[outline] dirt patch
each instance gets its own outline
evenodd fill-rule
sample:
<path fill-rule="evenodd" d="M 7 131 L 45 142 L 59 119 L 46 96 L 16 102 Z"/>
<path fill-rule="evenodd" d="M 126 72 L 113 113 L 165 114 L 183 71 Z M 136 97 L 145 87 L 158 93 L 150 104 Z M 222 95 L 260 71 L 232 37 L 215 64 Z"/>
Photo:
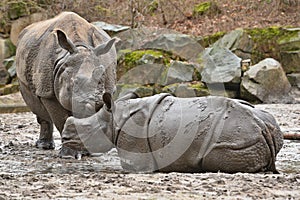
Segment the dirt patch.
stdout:
<path fill-rule="evenodd" d="M 34 144 L 38 136 L 39 128 L 34 115 L 30 112 L 15 114 L 0 114 L 0 199 L 65 199 L 69 198 L 84 199 L 177 199 L 197 199 L 201 198 L 216 199 L 242 199 L 246 198 L 253 199 L 270 199 L 274 198 L 287 199 L 300 199 L 300 141 L 285 140 L 284 145 L 277 158 L 276 165 L 281 174 L 277 175 L 271 174 L 257 174 L 239 173 L 235 174 L 215 173 L 165 173 L 139 174 L 129 173 L 121 169 L 116 150 L 94 157 L 83 157 L 82 160 L 60 159 L 58 153 L 61 144 L 59 133 L 55 131 L 56 150 L 50 151 L 35 149 Z M 300 132 L 300 104 L 287 105 L 276 104 L 272 105 L 259 105 L 257 106 L 272 113 L 278 121 L 283 131 L 291 131 Z"/>

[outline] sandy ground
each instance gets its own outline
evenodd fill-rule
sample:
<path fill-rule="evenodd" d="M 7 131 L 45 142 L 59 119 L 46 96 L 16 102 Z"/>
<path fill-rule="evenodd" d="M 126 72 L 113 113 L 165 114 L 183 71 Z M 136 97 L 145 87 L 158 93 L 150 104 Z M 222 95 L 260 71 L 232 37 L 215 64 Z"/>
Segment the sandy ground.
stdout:
<path fill-rule="evenodd" d="M 215 173 L 195 173 L 191 174 L 185 173 L 170 173 L 136 174 L 122 170 L 115 150 L 102 154 L 97 157 L 84 157 L 80 160 L 70 159 L 59 159 L 58 154 L 60 146 L 60 138 L 59 133 L 55 132 L 56 149 L 51 151 L 35 149 L 34 144 L 38 137 L 39 127 L 32 112 L 14 114 L 0 114 L 0 199 L 82 199 L 300 199 L 300 141 L 285 140 L 284 146 L 278 155 L 276 165 L 281 174 L 277 175 L 271 174 L 255 174 L 239 173 L 235 174 Z M 257 106 L 268 111 L 273 114 L 284 132 L 300 132 L 300 104 L 287 105 L 279 104 L 260 105 Z"/>

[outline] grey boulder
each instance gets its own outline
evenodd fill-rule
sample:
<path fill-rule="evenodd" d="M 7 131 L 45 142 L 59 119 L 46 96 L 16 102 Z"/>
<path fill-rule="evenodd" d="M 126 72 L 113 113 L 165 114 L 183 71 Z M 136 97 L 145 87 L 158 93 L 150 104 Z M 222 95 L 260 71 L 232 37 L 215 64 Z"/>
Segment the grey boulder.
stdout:
<path fill-rule="evenodd" d="M 291 91 L 291 86 L 280 63 L 272 58 L 267 58 L 255 65 L 251 66 L 249 70 L 245 72 L 245 73 L 242 79 L 241 88 L 241 96 L 242 98 L 250 101 L 254 101 L 266 103 L 289 103 L 293 102 L 293 98 L 289 95 L 290 89 Z"/>
<path fill-rule="evenodd" d="M 238 57 L 234 54 L 228 49 L 224 47 L 216 47 L 212 48 L 207 48 L 202 54 L 202 70 L 201 74 L 202 78 L 202 81 L 209 84 L 218 83 L 239 83 L 241 78 L 241 58 Z"/>

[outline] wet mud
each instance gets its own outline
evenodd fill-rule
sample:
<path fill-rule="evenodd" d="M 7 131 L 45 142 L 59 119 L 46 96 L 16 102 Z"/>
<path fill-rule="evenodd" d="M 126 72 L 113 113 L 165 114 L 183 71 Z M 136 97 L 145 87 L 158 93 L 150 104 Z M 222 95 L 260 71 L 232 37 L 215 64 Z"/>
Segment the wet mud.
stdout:
<path fill-rule="evenodd" d="M 276 165 L 280 174 L 271 174 L 261 173 L 257 174 L 239 173 L 234 174 L 218 173 L 158 173 L 142 174 L 130 173 L 122 169 L 115 148 L 107 153 L 91 157 L 84 157 L 80 160 L 59 158 L 58 153 L 61 145 L 59 132 L 55 131 L 56 150 L 42 150 L 34 148 L 39 132 L 39 127 L 33 114 L 29 112 L 16 114 L 0 114 L 0 200 L 7 199 L 123 199 L 230 199 L 300 199 L 300 140 L 285 140 L 284 145 L 277 158 Z M 300 104 L 287 105 L 281 104 L 257 105 L 273 114 L 277 120 L 283 132 L 294 133 L 300 133 Z"/>

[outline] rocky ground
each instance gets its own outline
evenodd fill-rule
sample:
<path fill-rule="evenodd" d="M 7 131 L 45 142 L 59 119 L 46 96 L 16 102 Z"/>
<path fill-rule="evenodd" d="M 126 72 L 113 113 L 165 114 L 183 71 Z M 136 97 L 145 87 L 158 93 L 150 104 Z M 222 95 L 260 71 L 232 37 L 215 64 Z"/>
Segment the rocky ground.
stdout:
<path fill-rule="evenodd" d="M 33 114 L 29 112 L 14 114 L 0 114 L 0 199 L 67 199 L 71 198 L 78 199 L 192 199 L 293 199 L 300 199 L 300 140 L 285 140 L 284 145 L 277 158 L 276 166 L 281 173 L 277 175 L 264 173 L 258 174 L 239 173 L 235 174 L 215 173 L 196 173 L 192 174 L 184 173 L 169 173 L 135 174 L 122 170 L 115 150 L 102 154 L 97 157 L 84 157 L 80 160 L 68 159 L 61 159 L 57 156 L 60 146 L 60 138 L 59 133 L 55 131 L 56 150 L 50 151 L 35 149 L 34 144 L 38 136 L 39 128 Z M 289 105 L 285 104 L 266 104 L 257 106 L 273 114 L 284 132 L 295 133 L 300 133 L 300 104 Z"/>

